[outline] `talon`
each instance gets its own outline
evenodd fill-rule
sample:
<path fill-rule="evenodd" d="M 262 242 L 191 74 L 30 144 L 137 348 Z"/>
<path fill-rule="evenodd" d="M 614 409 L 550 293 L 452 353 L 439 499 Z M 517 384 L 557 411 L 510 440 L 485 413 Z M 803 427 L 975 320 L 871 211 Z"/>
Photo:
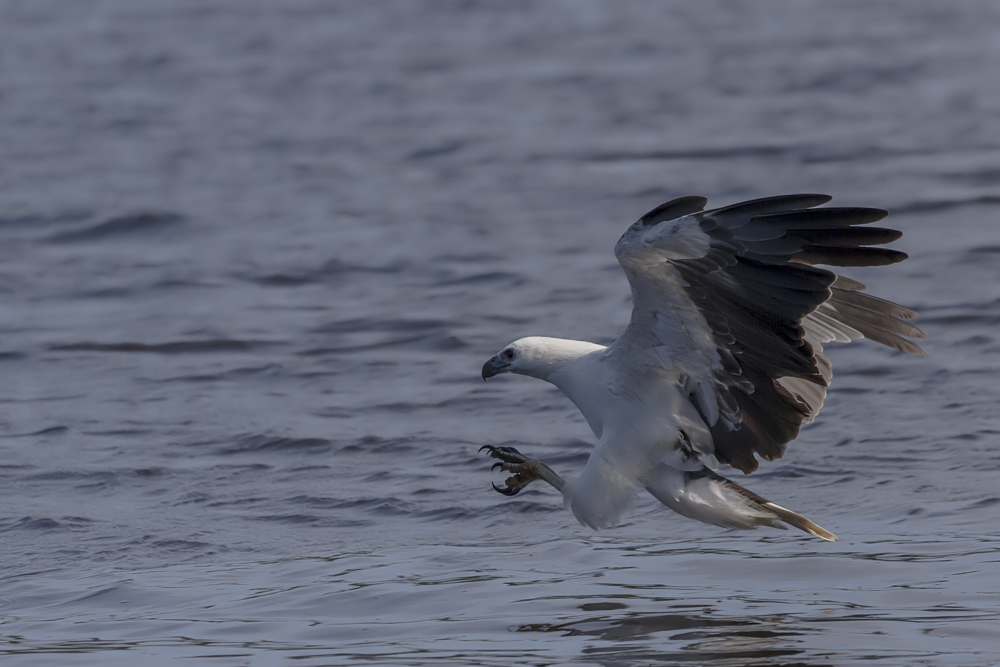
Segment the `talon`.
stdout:
<path fill-rule="evenodd" d="M 493 482 L 494 490 L 507 496 L 514 496 L 534 481 L 540 479 L 550 481 L 539 472 L 549 471 L 544 465 L 522 454 L 515 447 L 499 447 L 491 445 L 483 445 L 479 451 L 489 451 L 489 456 L 497 460 L 491 467 L 491 473 L 500 470 L 515 473 L 505 480 L 505 486 L 499 486 Z M 561 478 L 557 478 L 560 483 Z"/>
<path fill-rule="evenodd" d="M 494 483 L 492 483 L 494 490 L 504 495 L 509 496 L 513 496 L 517 494 L 522 489 L 518 488 L 509 488 L 511 487 L 502 488 L 498 486 Z"/>

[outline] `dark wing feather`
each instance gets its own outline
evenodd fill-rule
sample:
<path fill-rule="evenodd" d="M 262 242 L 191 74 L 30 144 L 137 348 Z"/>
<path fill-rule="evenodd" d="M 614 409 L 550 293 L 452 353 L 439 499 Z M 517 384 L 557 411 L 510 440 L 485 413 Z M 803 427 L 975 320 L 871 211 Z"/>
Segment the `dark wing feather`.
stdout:
<path fill-rule="evenodd" d="M 676 219 L 694 213 L 702 211 L 707 203 L 707 198 L 698 196 L 685 196 L 664 203 L 650 211 L 640 218 L 640 222 L 645 225 L 653 225 L 665 221 Z"/>
<path fill-rule="evenodd" d="M 850 267 L 887 265 L 897 263 L 907 259 L 908 255 L 900 251 L 881 248 L 859 247 L 825 246 L 806 244 L 797 252 L 791 255 L 795 261 L 813 265 L 820 264 Z"/>
<path fill-rule="evenodd" d="M 712 366 L 717 404 L 705 405 L 704 388 L 692 385 L 692 399 L 711 429 L 716 457 L 748 474 L 757 468 L 756 454 L 768 460 L 780 457 L 803 423 L 810 423 L 821 407 L 832 369 L 821 345 L 832 341 L 847 342 L 864 337 L 905 352 L 923 354 L 923 350 L 907 339 L 927 337 L 920 329 L 902 320 L 913 318 L 914 311 L 863 293 L 865 285 L 813 265 L 876 266 L 903 261 L 906 253 L 872 246 L 892 242 L 902 235 L 894 229 L 857 227 L 883 219 L 888 212 L 869 208 L 813 208 L 831 200 L 827 195 L 804 194 L 765 198 L 703 212 L 704 198 L 685 198 L 664 204 L 643 217 L 621 240 L 615 250 L 633 286 L 634 300 L 664 273 L 647 254 L 663 249 L 659 260 L 673 267 L 681 280 L 662 280 L 662 288 L 680 287 L 705 319 L 720 360 Z M 641 229 L 675 219 L 664 231 L 649 229 L 642 246 L 637 238 Z M 638 327 L 639 313 L 633 312 L 633 323 Z M 652 306 L 636 303 L 636 311 Z M 697 238 L 694 223 L 703 235 Z"/>
<path fill-rule="evenodd" d="M 794 235 L 813 245 L 822 246 L 845 247 L 855 247 L 859 245 L 880 245 L 890 243 L 899 239 L 902 235 L 901 231 L 877 227 L 847 227 L 847 228 L 831 230 L 827 229 L 796 229 Z"/>
<path fill-rule="evenodd" d="M 797 194 L 775 196 L 745 201 L 711 211 L 718 220 L 733 220 L 739 222 L 753 217 L 800 209 L 809 209 L 826 203 L 832 200 L 832 196 L 821 194 Z"/>

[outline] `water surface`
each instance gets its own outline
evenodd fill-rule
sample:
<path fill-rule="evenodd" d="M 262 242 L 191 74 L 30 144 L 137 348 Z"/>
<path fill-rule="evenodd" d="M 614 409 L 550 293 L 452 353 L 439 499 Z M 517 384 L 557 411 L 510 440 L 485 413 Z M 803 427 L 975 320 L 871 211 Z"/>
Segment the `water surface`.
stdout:
<path fill-rule="evenodd" d="M 987 665 L 1000 662 L 1000 416 L 1000 227 L 1000 10 L 995 3 L 808 3 L 394 2 L 367 3 L 108 0 L 86 3 L 33 0 L 0 5 L 0 440 L 0 647 L 5 665 L 160 665 L 184 658 L 197 665 L 847 665 Z M 593 438 L 572 405 L 552 387 L 524 378 L 479 379 L 481 363 L 515 337 L 539 334 L 610 342 L 629 320 L 628 289 L 611 251 L 619 235 L 640 213 L 676 195 L 704 194 L 717 204 L 792 191 L 829 192 L 838 204 L 888 207 L 911 260 L 891 268 L 846 272 L 885 296 L 920 310 L 931 356 L 917 359 L 865 344 L 831 348 L 836 377 L 824 411 L 780 460 L 744 481 L 752 489 L 812 518 L 841 537 L 831 545 L 792 531 L 729 532 L 683 519 L 643 498 L 625 525 L 595 534 L 577 524 L 551 489 L 533 487 L 511 500 L 494 493 L 482 444 L 512 444 L 571 476 L 585 461 Z"/>

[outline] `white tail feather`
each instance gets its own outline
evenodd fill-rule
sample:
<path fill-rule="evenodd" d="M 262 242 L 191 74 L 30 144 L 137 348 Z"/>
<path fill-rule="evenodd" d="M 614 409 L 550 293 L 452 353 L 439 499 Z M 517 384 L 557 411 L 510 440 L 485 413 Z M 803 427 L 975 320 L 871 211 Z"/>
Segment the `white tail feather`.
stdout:
<path fill-rule="evenodd" d="M 827 541 L 836 541 L 836 536 L 803 516 L 773 503 L 706 468 L 695 472 L 684 471 L 660 464 L 643 480 L 644 487 L 655 497 L 673 510 L 684 516 L 722 527 L 750 529 L 762 526 L 784 529 L 787 524 Z"/>

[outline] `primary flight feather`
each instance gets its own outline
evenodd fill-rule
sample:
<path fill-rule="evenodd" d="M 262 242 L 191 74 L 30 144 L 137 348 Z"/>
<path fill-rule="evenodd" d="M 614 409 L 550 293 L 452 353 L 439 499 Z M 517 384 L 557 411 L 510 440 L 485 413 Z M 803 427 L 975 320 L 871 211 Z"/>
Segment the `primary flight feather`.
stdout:
<path fill-rule="evenodd" d="M 887 211 L 869 208 L 815 208 L 831 200 L 827 195 L 803 194 L 764 198 L 706 211 L 704 197 L 682 197 L 655 208 L 628 228 L 614 250 L 632 290 L 633 312 L 627 329 L 610 347 L 585 342 L 539 337 L 523 338 L 507 346 L 483 366 L 483 379 L 510 372 L 546 380 L 561 389 L 582 413 L 599 441 L 578 479 L 566 481 L 545 464 L 510 448 L 485 446 L 503 470 L 514 473 L 499 491 L 511 496 L 537 478 L 557 487 L 580 522 L 597 529 L 615 524 L 641 488 L 681 515 L 724 527 L 792 526 L 829 541 L 836 536 L 798 514 L 769 501 L 715 473 L 719 463 L 750 473 L 758 468 L 757 456 L 769 461 L 781 457 L 803 423 L 811 423 L 822 406 L 833 371 L 822 345 L 866 338 L 907 353 L 925 354 L 910 338 L 926 338 L 926 334 L 908 321 L 916 312 L 864 293 L 865 285 L 818 266 L 872 266 L 896 263 L 908 257 L 900 251 L 875 247 L 899 239 L 901 232 L 867 225 L 885 218 Z"/>

